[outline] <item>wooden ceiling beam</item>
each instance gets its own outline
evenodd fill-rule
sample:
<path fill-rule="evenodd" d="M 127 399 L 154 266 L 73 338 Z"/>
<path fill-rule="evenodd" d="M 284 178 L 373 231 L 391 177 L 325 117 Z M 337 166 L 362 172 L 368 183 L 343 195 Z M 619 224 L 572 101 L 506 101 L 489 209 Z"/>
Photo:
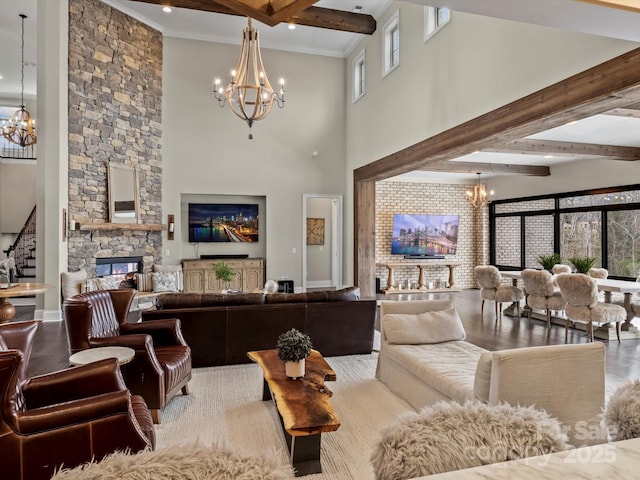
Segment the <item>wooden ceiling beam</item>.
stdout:
<path fill-rule="evenodd" d="M 248 4 L 244 1 L 240 0 L 216 0 L 216 3 L 231 9 L 244 16 L 254 19 L 270 26 L 274 26 L 281 22 L 274 22 L 270 8 L 270 4 L 266 4 L 268 8 L 261 8 L 263 5 L 253 4 Z"/>
<path fill-rule="evenodd" d="M 571 142 L 531 139 L 520 139 L 504 144 L 500 144 L 493 147 L 485 148 L 483 152 L 514 153 L 525 155 L 551 155 L 567 157 L 601 156 L 617 160 L 628 160 L 633 161 L 640 160 L 640 148 L 620 146 Z"/>
<path fill-rule="evenodd" d="M 274 5 L 274 14 L 272 15 L 273 21 L 277 24 L 289 21 L 293 15 L 298 15 L 318 1 L 316 0 L 299 0 L 292 2 L 287 5 L 281 4 L 276 9 L 275 5 L 276 1 L 272 0 L 272 5 Z"/>
<path fill-rule="evenodd" d="M 419 169 L 422 171 L 427 171 L 451 173 L 471 173 L 512 174 L 536 176 L 550 176 L 550 168 L 546 166 L 523 165 L 477 162 L 448 161 L 431 164 L 427 167 Z"/>
<path fill-rule="evenodd" d="M 546 130 L 566 124 L 570 121 L 585 118 L 640 101 L 640 48 L 638 48 L 589 69 L 473 119 L 354 170 L 354 181 L 375 181 L 425 168 L 443 159 L 450 159 L 490 148 L 497 143 L 507 143 Z"/>
<path fill-rule="evenodd" d="M 301 25 L 327 29 L 371 35 L 376 31 L 377 25 L 375 19 L 370 15 L 355 13 L 312 6 L 291 16 L 284 21 Z M 228 5 L 234 4 L 232 8 L 217 1 L 208 0 L 132 0 L 138 2 L 159 5 L 167 5 L 178 8 L 182 8 L 236 16 L 250 16 L 235 9 L 239 3 L 229 0 Z M 256 18 L 258 20 L 269 25 L 269 22 Z"/>
<path fill-rule="evenodd" d="M 291 17 L 289 21 L 296 24 L 320 28 L 371 35 L 376 31 L 377 25 L 376 20 L 371 15 L 348 12 L 318 7 L 310 7 L 299 14 Z"/>

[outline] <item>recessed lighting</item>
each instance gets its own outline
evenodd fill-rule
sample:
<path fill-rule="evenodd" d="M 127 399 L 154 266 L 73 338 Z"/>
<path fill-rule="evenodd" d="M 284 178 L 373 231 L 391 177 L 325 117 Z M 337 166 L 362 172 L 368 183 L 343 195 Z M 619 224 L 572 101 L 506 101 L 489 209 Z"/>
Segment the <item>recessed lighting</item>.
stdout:
<path fill-rule="evenodd" d="M 167 6 L 164 6 L 163 9 L 164 12 L 167 13 L 171 13 L 172 11 L 171 7 Z"/>
<path fill-rule="evenodd" d="M 554 156 L 552 155 L 545 155 L 543 158 L 547 159 L 554 158 Z"/>
<path fill-rule="evenodd" d="M 573 120 L 568 122 L 564 125 L 572 125 L 578 123 L 578 121 L 577 120 Z"/>
<path fill-rule="evenodd" d="M 352 10 L 353 13 L 361 13 L 363 6 L 359 5 L 356 5 Z"/>
<path fill-rule="evenodd" d="M 292 23 L 291 23 L 289 24 L 288 25 L 288 29 L 293 30 L 296 28 L 296 25 Z"/>
<path fill-rule="evenodd" d="M 3 78 L 2 74 L 1 76 L 0 74 L 0 80 L 4 79 Z"/>

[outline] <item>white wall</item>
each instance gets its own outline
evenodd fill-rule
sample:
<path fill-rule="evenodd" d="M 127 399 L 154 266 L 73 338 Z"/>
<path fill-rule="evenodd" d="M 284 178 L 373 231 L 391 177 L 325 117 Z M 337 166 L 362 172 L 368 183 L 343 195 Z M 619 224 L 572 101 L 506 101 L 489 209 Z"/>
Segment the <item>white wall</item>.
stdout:
<path fill-rule="evenodd" d="M 211 93 L 213 77 L 218 76 L 227 82 L 230 71 L 237 61 L 239 46 L 165 37 L 163 57 L 163 212 L 176 214 L 176 240 L 164 242 L 164 249 L 171 251 L 163 263 L 178 263 L 182 258 L 194 258 L 194 248 L 182 242 L 180 199 L 182 195 L 253 195 L 266 197 L 266 238 L 267 278 L 280 278 L 286 276 L 301 285 L 302 207 L 302 193 L 344 194 L 345 161 L 345 116 L 344 59 L 298 54 L 262 49 L 263 60 L 270 81 L 277 84 L 280 77 L 286 78 L 287 97 L 284 109 L 275 108 L 267 118 L 255 124 L 253 130 L 254 140 L 247 140 L 248 127 L 227 108 L 220 108 Z"/>
<path fill-rule="evenodd" d="M 505 199 L 557 193 L 636 184 L 640 184 L 640 163 L 629 161 L 599 160 L 586 160 L 577 162 L 564 163 L 551 168 L 551 175 L 547 177 L 505 176 L 492 177 L 487 183 L 489 187 L 495 191 L 495 199 Z"/>
<path fill-rule="evenodd" d="M 0 233 L 10 233 L 15 234 L 19 233 L 36 203 L 36 164 L 32 161 L 13 161 L 15 162 L 0 163 Z"/>
<path fill-rule="evenodd" d="M 453 12 L 451 21 L 427 42 L 423 42 L 423 6 L 395 1 L 377 23 L 381 26 L 400 7 L 400 65 L 391 73 L 382 79 L 382 28 L 359 44 L 347 60 L 346 71 L 348 99 L 352 91 L 352 61 L 362 48 L 366 49 L 366 93 L 359 101 L 347 104 L 347 199 L 345 207 L 348 226 L 353 224 L 352 170 L 411 145 L 637 47 L 634 43 L 468 14 Z M 353 246 L 353 228 L 347 226 L 348 238 L 344 245 Z M 353 250 L 346 251 L 348 267 L 353 265 Z"/>

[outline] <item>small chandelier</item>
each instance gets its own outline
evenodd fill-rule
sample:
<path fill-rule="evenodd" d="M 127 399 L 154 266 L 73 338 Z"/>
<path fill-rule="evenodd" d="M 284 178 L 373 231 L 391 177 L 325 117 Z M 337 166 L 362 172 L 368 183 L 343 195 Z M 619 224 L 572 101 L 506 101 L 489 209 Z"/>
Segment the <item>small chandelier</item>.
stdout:
<path fill-rule="evenodd" d="M 275 103 L 283 109 L 285 100 L 284 79 L 281 79 L 279 92 L 275 92 L 271 87 L 262 63 L 257 30 L 252 27 L 252 20 L 248 17 L 248 25 L 243 31 L 241 51 L 237 65 L 231 73 L 231 81 L 224 89 L 219 78 L 214 79 L 214 95 L 222 108 L 227 103 L 235 115 L 247 122 L 250 130 L 248 138 L 253 139 L 251 129 L 254 122 L 262 119 L 268 115 Z"/>
<path fill-rule="evenodd" d="M 21 105 L 19 110 L 17 110 L 13 118 L 3 122 L 0 126 L 0 130 L 4 138 L 13 143 L 24 147 L 32 145 L 37 143 L 37 138 L 35 130 L 35 122 L 25 107 L 24 102 L 24 21 L 27 16 L 24 14 L 18 14 L 22 19 L 22 37 L 21 50 L 22 54 L 21 73 Z"/>
<path fill-rule="evenodd" d="M 471 205 L 475 208 L 480 208 L 485 206 L 491 203 L 493 199 L 494 191 L 492 190 L 487 193 L 486 185 L 480 183 L 480 173 L 477 173 L 478 177 L 477 183 L 473 187 L 473 188 L 466 191 L 467 199 Z"/>

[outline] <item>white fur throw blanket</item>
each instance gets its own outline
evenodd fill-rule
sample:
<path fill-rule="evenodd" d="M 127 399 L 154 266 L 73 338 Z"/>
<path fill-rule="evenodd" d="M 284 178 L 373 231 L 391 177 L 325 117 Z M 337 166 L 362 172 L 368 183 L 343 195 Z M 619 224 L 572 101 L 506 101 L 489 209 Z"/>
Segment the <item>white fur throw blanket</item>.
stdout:
<path fill-rule="evenodd" d="M 223 480 L 280 480 L 294 478 L 292 468 L 287 465 L 282 465 L 274 460 L 260 457 L 241 457 L 223 448 L 215 447 L 189 446 L 187 447 L 173 447 L 155 451 L 147 451 L 136 454 L 117 452 L 109 455 L 97 463 L 88 463 L 78 467 L 57 472 L 50 480 Z"/>
<path fill-rule="evenodd" d="M 545 412 L 531 407 L 513 407 L 507 404 L 489 405 L 475 401 L 469 401 L 462 405 L 455 402 L 441 402 L 423 409 L 420 413 L 407 415 L 381 433 L 382 438 L 372 454 L 371 461 L 378 480 L 400 480 L 561 451 L 567 448 L 567 436 L 563 433 L 560 423 Z"/>

